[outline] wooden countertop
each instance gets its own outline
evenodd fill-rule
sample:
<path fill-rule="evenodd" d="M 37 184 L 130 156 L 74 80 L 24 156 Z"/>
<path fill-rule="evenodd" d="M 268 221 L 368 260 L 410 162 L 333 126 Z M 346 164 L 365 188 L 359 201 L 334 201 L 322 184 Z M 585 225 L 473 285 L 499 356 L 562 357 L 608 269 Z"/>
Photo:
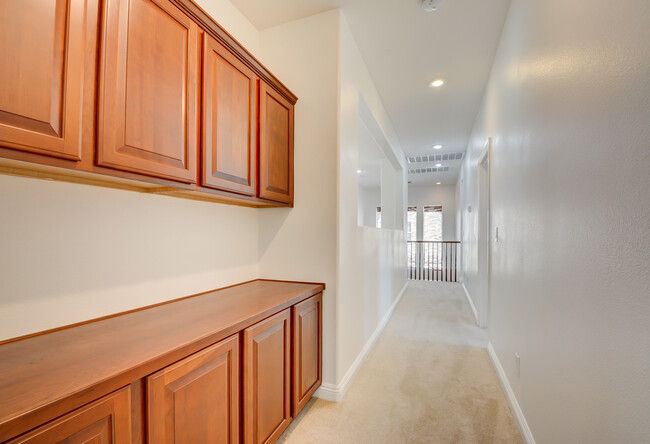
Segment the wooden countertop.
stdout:
<path fill-rule="evenodd" d="M 133 312 L 0 345 L 0 442 L 15 436 L 126 385 L 247 327 L 324 290 L 324 284 L 318 284 L 257 280 Z"/>

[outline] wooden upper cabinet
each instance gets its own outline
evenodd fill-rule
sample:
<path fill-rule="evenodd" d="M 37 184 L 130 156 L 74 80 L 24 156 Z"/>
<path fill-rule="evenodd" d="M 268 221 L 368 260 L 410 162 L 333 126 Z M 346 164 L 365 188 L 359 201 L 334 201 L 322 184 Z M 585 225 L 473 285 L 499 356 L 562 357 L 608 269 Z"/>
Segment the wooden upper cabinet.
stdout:
<path fill-rule="evenodd" d="M 80 160 L 81 146 L 81 126 L 83 95 L 83 82 L 86 0 L 4 0 L 0 5 L 0 146 L 71 160 Z"/>
<path fill-rule="evenodd" d="M 148 377 L 147 376 L 148 440 L 151 444 L 192 444 L 196 443 L 235 444 L 239 442 L 239 377 L 239 336 L 235 335 L 192 355 Z"/>
<path fill-rule="evenodd" d="M 98 144 L 97 163 L 102 166 L 188 183 L 196 182 L 197 173 L 198 125 L 198 68 L 200 47 L 198 26 L 168 0 L 104 0 L 104 18 L 101 43 L 98 124 Z"/>
<path fill-rule="evenodd" d="M 203 113 L 202 186 L 254 196 L 256 192 L 257 137 L 257 100 L 259 79 L 254 72 L 214 39 L 206 34 L 204 46 L 203 71 Z"/>
<path fill-rule="evenodd" d="M 8 444 L 47 444 L 54 443 L 77 444 L 95 443 L 100 444 L 132 444 L 131 415 L 131 394 L 129 386 L 115 392 L 59 418 L 7 443 Z"/>
<path fill-rule="evenodd" d="M 290 308 L 244 330 L 243 349 L 243 378 L 244 444 L 273 443 L 281 435 L 291 420 L 290 403 L 290 383 L 291 329 Z"/>
<path fill-rule="evenodd" d="M 259 119 L 260 131 L 259 160 L 259 197 L 279 202 L 293 204 L 293 188 L 294 184 L 293 171 L 294 117 L 294 108 L 291 103 L 269 86 L 261 81 L 260 88 L 260 115 Z"/>
<path fill-rule="evenodd" d="M 294 418 L 308 401 L 321 384 L 322 380 L 322 292 L 292 307 L 293 327 L 293 390 L 292 411 Z"/>

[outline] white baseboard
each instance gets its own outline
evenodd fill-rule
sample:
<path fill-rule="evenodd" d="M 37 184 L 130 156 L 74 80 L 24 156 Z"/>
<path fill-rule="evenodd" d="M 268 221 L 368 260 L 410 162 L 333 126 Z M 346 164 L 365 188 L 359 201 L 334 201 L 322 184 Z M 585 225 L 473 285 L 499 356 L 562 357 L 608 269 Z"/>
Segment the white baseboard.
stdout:
<path fill-rule="evenodd" d="M 408 286 L 408 281 L 403 287 L 395 300 L 382 319 L 375 330 L 366 343 L 363 348 L 342 379 L 338 384 L 333 384 L 323 383 L 319 389 L 315 392 L 314 396 L 330 401 L 340 402 L 343 398 L 348 389 L 350 384 L 363 363 L 365 361 L 388 322 L 395 308 L 401 299 Z"/>
<path fill-rule="evenodd" d="M 534 438 L 516 398 L 504 371 L 490 341 L 488 342 L 487 349 L 489 356 L 497 374 L 519 429 L 523 439 L 528 444 L 535 444 Z"/>
<path fill-rule="evenodd" d="M 462 286 L 462 287 L 466 295 L 469 304 L 475 319 L 475 320 L 478 326 L 479 325 L 478 314 L 475 306 L 472 300 L 466 287 L 464 282 L 463 281 Z"/>

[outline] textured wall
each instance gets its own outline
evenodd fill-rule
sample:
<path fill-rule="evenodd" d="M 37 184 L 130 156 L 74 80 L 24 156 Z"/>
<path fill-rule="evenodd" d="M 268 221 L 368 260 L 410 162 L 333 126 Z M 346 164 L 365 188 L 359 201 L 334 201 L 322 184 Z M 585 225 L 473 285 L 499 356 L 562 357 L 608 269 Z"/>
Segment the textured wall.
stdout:
<path fill-rule="evenodd" d="M 339 122 L 338 215 L 338 254 L 337 261 L 339 302 L 337 307 L 338 339 L 337 369 L 338 383 L 348 372 L 406 282 L 406 238 L 404 229 L 394 228 L 403 225 L 405 201 L 405 174 L 398 158 L 404 163 L 404 157 L 369 73 L 353 38 L 345 17 L 341 14 L 339 19 L 340 83 Z M 386 156 L 382 161 L 381 187 L 382 227 L 394 227 L 382 229 L 359 227 L 357 223 L 358 193 L 358 158 L 361 144 L 376 144 L 375 150 L 383 151 Z"/>
<path fill-rule="evenodd" d="M 5 176 L 0 177 L 0 339 L 18 336 L 156 303 L 256 278 L 258 274 L 258 216 L 253 209 L 74 184 Z"/>
<path fill-rule="evenodd" d="M 628 0 L 621 2 L 566 0 L 513 0 L 484 99 L 474 127 L 463 168 L 459 210 L 466 213 L 465 258 L 468 290 L 476 293 L 476 212 L 466 214 L 467 206 L 477 207 L 477 160 L 488 137 L 493 137 L 491 212 L 492 233 L 499 226 L 499 242 L 491 245 L 491 298 L 488 333 L 537 443 L 643 443 L 650 437 L 650 295 L 650 44 L 650 1 Z M 521 377 L 516 376 L 514 353 L 521 355 Z"/>
<path fill-rule="evenodd" d="M 405 271 L 400 273 L 403 231 L 366 229 L 357 226 L 358 213 L 357 196 L 357 157 L 359 116 L 358 99 L 360 89 L 370 97 L 373 110 L 384 111 L 348 30 L 343 32 L 341 11 L 333 10 L 261 31 L 261 59 L 299 98 L 296 109 L 295 157 L 296 185 L 295 208 L 264 210 L 260 215 L 260 272 L 263 277 L 320 281 L 328 284 L 324 299 L 324 383 L 335 387 L 341 380 L 405 281 Z M 345 130 L 339 130 L 340 122 L 346 122 Z M 365 274 L 350 272 L 363 269 Z"/>

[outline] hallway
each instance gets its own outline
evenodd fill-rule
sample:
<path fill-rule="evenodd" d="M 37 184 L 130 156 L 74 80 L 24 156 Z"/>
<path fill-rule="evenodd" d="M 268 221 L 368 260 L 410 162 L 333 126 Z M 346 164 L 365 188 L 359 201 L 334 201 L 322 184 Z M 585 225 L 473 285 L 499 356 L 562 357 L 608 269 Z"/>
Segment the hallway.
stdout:
<path fill-rule="evenodd" d="M 419 282 L 409 281 L 409 286 L 366 362 L 361 368 L 342 402 L 336 403 L 314 398 L 304 409 L 278 442 L 284 443 L 520 443 L 521 439 L 485 347 L 487 342 L 486 331 L 476 326 L 460 284 Z"/>

